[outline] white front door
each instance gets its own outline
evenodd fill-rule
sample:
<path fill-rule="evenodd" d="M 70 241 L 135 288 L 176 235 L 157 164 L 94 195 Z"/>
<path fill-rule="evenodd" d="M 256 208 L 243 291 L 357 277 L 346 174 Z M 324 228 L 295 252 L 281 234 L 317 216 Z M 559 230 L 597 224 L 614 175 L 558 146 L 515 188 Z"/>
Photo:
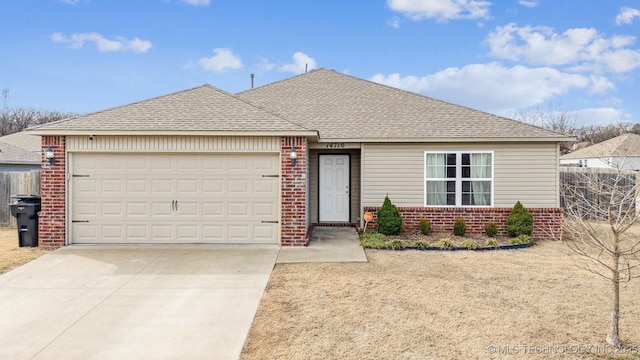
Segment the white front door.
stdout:
<path fill-rule="evenodd" d="M 350 194 L 350 172 L 349 155 L 319 155 L 319 220 L 322 222 L 349 222 Z"/>

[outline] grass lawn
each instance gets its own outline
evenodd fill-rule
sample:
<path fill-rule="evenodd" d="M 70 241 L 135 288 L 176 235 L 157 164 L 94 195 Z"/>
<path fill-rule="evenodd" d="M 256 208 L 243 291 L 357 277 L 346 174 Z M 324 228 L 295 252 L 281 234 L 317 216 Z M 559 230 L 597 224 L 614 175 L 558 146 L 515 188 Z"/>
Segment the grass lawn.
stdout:
<path fill-rule="evenodd" d="M 30 261 L 47 253 L 51 250 L 41 248 L 21 247 L 18 246 L 17 233 L 17 229 L 7 228 L 0 228 L 0 274 L 5 273 L 16 267 L 20 266 Z"/>
<path fill-rule="evenodd" d="M 528 249 L 477 252 L 463 251 L 451 252 L 366 250 L 370 263 L 312 264 L 280 264 L 275 267 L 243 350 L 242 359 L 448 359 L 531 358 L 640 359 L 640 278 L 621 287 L 621 338 L 629 348 L 617 352 L 606 345 L 605 338 L 608 327 L 610 295 L 608 283 L 601 278 L 575 266 L 577 256 L 559 242 L 543 241 Z"/>

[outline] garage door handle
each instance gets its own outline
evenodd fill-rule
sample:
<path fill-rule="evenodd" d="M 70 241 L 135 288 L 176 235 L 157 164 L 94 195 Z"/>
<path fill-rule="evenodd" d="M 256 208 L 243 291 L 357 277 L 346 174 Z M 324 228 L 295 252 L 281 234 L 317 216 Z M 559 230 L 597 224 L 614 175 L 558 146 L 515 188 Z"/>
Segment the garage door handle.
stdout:
<path fill-rule="evenodd" d="M 178 202 L 179 201 L 175 200 L 175 210 L 178 211 Z"/>

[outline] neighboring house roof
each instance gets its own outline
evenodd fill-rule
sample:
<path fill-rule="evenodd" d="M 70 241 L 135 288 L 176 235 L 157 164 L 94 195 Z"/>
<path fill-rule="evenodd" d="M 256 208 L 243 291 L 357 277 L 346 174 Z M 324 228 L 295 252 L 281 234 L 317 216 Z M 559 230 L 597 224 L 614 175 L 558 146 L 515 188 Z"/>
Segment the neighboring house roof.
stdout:
<path fill-rule="evenodd" d="M 326 141 L 358 142 L 427 141 L 550 141 L 555 142 L 572 140 L 573 138 L 506 118 L 437 100 L 424 96 L 324 69 L 319 69 L 234 95 L 207 85 L 111 109 L 37 126 L 28 130 L 32 133 L 42 135 L 130 134 L 140 132 L 147 134 L 255 134 L 315 136 Z"/>
<path fill-rule="evenodd" d="M 640 135 L 634 134 L 625 134 L 581 149 L 562 156 L 561 160 L 594 158 L 611 157 L 631 157 L 640 156 Z"/>
<path fill-rule="evenodd" d="M 327 139 L 364 141 L 414 141 L 418 140 L 441 141 L 459 141 L 463 139 L 486 140 L 532 140 L 567 141 L 573 138 L 534 126 L 394 88 L 325 69 L 319 69 L 297 76 L 239 93 L 240 98 L 267 109 L 273 110 L 285 118 L 305 128 L 317 130 L 321 138 Z"/>
<path fill-rule="evenodd" d="M 28 151 L 24 149 L 18 147 L 4 142 L 0 142 L 0 164 L 28 164 L 39 165 L 41 160 L 41 156 L 39 152 Z"/>
<path fill-rule="evenodd" d="M 16 133 L 0 137 L 0 141 L 20 148 L 28 151 L 40 153 L 41 151 L 41 138 L 40 136 L 28 134 L 23 132 Z"/>
<path fill-rule="evenodd" d="M 37 134 L 67 134 L 93 132 L 145 132 L 145 134 L 163 132 L 177 133 L 190 131 L 197 132 L 235 132 L 298 132 L 306 130 L 276 115 L 241 100 L 235 96 L 208 85 L 198 87 L 82 116 L 74 117 L 34 127 L 29 130 Z"/>

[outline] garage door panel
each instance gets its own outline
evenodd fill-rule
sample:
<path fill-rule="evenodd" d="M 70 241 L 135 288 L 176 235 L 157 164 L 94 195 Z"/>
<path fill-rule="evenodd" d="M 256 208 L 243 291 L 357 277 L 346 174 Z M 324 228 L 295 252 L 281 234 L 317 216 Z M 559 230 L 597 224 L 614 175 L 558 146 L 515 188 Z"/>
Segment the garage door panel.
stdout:
<path fill-rule="evenodd" d="M 273 154 L 95 154 L 71 154 L 72 172 L 83 176 L 72 178 L 71 215 L 73 220 L 81 220 L 72 224 L 72 243 L 278 243 L 279 224 L 265 222 L 279 220 L 279 178 L 273 176 L 279 174 L 279 155 Z"/>

